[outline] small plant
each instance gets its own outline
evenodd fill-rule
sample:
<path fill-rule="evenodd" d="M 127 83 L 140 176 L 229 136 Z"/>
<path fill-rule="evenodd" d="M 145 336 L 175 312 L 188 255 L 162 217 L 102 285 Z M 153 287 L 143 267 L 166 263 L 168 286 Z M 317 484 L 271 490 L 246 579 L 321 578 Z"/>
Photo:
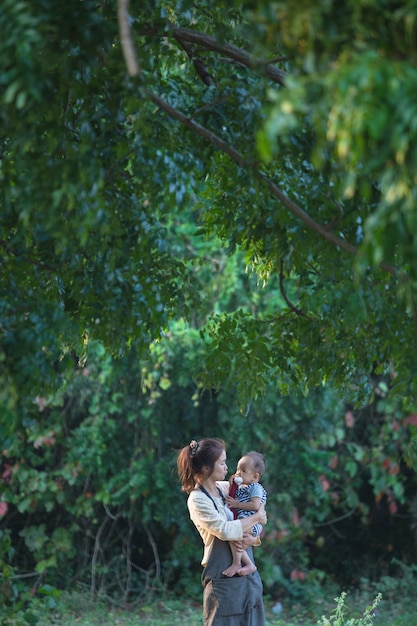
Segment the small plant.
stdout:
<path fill-rule="evenodd" d="M 335 597 L 336 607 L 333 615 L 329 618 L 322 616 L 321 620 L 316 623 L 320 626 L 372 626 L 375 609 L 380 602 L 382 597 L 383 596 L 379 593 L 376 597 L 371 606 L 368 606 L 360 617 L 356 618 L 347 618 L 348 606 L 345 604 L 346 592 L 342 592 L 338 598 Z"/>

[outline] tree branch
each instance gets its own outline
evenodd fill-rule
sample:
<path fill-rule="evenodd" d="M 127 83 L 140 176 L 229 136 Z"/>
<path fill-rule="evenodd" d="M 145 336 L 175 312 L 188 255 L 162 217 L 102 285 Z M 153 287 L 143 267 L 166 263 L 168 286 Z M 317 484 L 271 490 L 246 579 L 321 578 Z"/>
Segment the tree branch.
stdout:
<path fill-rule="evenodd" d="M 139 75 L 140 71 L 133 43 L 131 36 L 128 11 L 129 0 L 118 0 L 118 18 L 120 39 L 123 53 L 128 73 L 132 77 Z"/>
<path fill-rule="evenodd" d="M 283 70 L 275 67 L 272 62 L 262 61 L 245 51 L 231 44 L 221 44 L 212 37 L 203 33 L 169 24 L 168 26 L 176 40 L 183 46 L 185 42 L 197 45 L 201 47 L 221 54 L 228 58 L 237 62 L 250 69 L 261 69 L 269 79 L 276 83 L 283 85 L 286 74 Z"/>
<path fill-rule="evenodd" d="M 309 316 L 300 309 L 291 303 L 289 299 L 285 290 L 284 281 L 285 278 L 284 273 L 284 264 L 281 258 L 280 264 L 279 285 L 281 294 L 283 297 L 290 310 L 300 316 L 307 317 L 305 318 L 310 319 Z"/>
<path fill-rule="evenodd" d="M 262 172 L 255 172 L 258 179 L 263 180 L 268 187 L 272 195 L 280 201 L 291 213 L 297 217 L 311 230 L 315 232 L 342 249 L 353 254 L 357 254 L 357 248 L 342 238 L 336 235 L 314 220 L 300 207 L 281 191 L 277 185 L 268 177 Z"/>
<path fill-rule="evenodd" d="M 197 72 L 204 83 L 208 86 L 215 85 L 215 80 L 207 70 L 205 64 L 197 57 L 195 55 L 191 45 L 184 40 L 177 40 L 189 58 L 192 62 Z"/>
<path fill-rule="evenodd" d="M 99 553 L 102 552 L 101 541 L 101 537 L 109 520 L 109 517 L 104 517 L 95 537 L 94 550 L 91 562 L 91 573 L 90 594 L 92 598 L 95 596 L 96 590 L 97 566 L 97 561 Z"/>
<path fill-rule="evenodd" d="M 145 90 L 145 92 L 151 100 L 155 104 L 161 109 L 165 111 L 171 117 L 179 121 L 188 128 L 196 132 L 229 156 L 240 165 L 247 168 L 249 165 L 241 154 L 234 148 L 211 131 L 202 126 L 187 116 L 170 105 L 160 97 L 149 90 Z"/>
<path fill-rule="evenodd" d="M 31 264 L 37 267 L 42 270 L 54 272 L 58 272 L 58 268 L 49 264 L 43 262 L 43 261 L 33 258 L 28 257 L 24 257 L 22 260 L 27 263 Z M 13 257 L 18 258 L 19 256 L 17 252 L 11 248 L 6 240 L 0 240 L 0 246 L 5 250 L 8 255 Z"/>
<path fill-rule="evenodd" d="M 159 581 L 161 573 L 161 568 L 159 555 L 157 545 L 147 525 L 143 523 L 143 526 L 147 535 L 149 543 L 150 543 L 155 561 L 155 579 Z"/>
<path fill-rule="evenodd" d="M 309 216 L 307 212 L 290 199 L 286 194 L 282 192 L 276 184 L 263 172 L 255 169 L 255 165 L 249 161 L 237 150 L 214 133 L 196 122 L 170 105 L 160 97 L 149 90 L 144 90 L 153 103 L 166 112 L 171 117 L 179 121 L 185 126 L 207 140 L 231 158 L 239 165 L 245 169 L 253 171 L 254 175 L 268 187 L 273 197 L 277 199 L 296 217 L 310 230 L 317 233 L 322 237 L 341 249 L 356 256 L 358 249 L 341 237 L 328 230 L 328 228 L 318 223 Z M 386 264 L 380 264 L 380 268 L 393 275 L 398 275 L 398 270 L 393 266 Z"/>

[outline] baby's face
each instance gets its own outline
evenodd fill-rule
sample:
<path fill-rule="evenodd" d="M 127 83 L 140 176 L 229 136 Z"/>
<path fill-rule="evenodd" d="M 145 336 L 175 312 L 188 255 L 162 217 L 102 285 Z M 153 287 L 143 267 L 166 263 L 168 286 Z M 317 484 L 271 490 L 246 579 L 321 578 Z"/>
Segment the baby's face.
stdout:
<path fill-rule="evenodd" d="M 258 482 L 258 475 L 255 470 L 253 462 L 250 457 L 244 456 L 239 461 L 237 466 L 236 475 L 241 478 L 244 485 L 248 485 L 254 482 Z"/>

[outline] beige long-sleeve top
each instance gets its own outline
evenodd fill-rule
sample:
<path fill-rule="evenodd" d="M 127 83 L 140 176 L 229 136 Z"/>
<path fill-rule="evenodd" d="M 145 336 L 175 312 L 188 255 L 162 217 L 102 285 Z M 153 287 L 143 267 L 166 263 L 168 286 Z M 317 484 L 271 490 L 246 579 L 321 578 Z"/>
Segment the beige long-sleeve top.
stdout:
<path fill-rule="evenodd" d="M 229 521 L 227 515 L 225 505 L 221 497 L 213 498 L 216 504 L 218 511 L 216 509 L 212 501 L 204 492 L 199 489 L 195 489 L 190 494 L 187 501 L 190 517 L 200 534 L 204 544 L 204 552 L 202 561 L 202 565 L 205 566 L 210 555 L 215 537 L 224 541 L 234 541 L 242 539 L 243 535 L 242 526 L 240 520 L 235 520 Z M 229 483 L 226 481 L 218 481 L 216 484 L 222 492 L 225 497 L 228 493 Z"/>

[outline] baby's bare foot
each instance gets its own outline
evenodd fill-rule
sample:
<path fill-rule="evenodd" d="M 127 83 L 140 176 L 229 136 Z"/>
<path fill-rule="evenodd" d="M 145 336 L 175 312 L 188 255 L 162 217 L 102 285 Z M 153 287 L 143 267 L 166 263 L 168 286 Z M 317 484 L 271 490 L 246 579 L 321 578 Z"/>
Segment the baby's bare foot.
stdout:
<path fill-rule="evenodd" d="M 231 566 L 222 572 L 223 574 L 224 575 L 228 577 L 232 577 L 236 575 L 240 569 L 245 569 L 241 567 L 241 564 L 235 565 L 232 564 Z"/>
<path fill-rule="evenodd" d="M 257 569 L 257 568 L 254 563 L 246 565 L 245 566 L 238 569 L 236 573 L 241 576 L 248 575 L 254 573 Z"/>

